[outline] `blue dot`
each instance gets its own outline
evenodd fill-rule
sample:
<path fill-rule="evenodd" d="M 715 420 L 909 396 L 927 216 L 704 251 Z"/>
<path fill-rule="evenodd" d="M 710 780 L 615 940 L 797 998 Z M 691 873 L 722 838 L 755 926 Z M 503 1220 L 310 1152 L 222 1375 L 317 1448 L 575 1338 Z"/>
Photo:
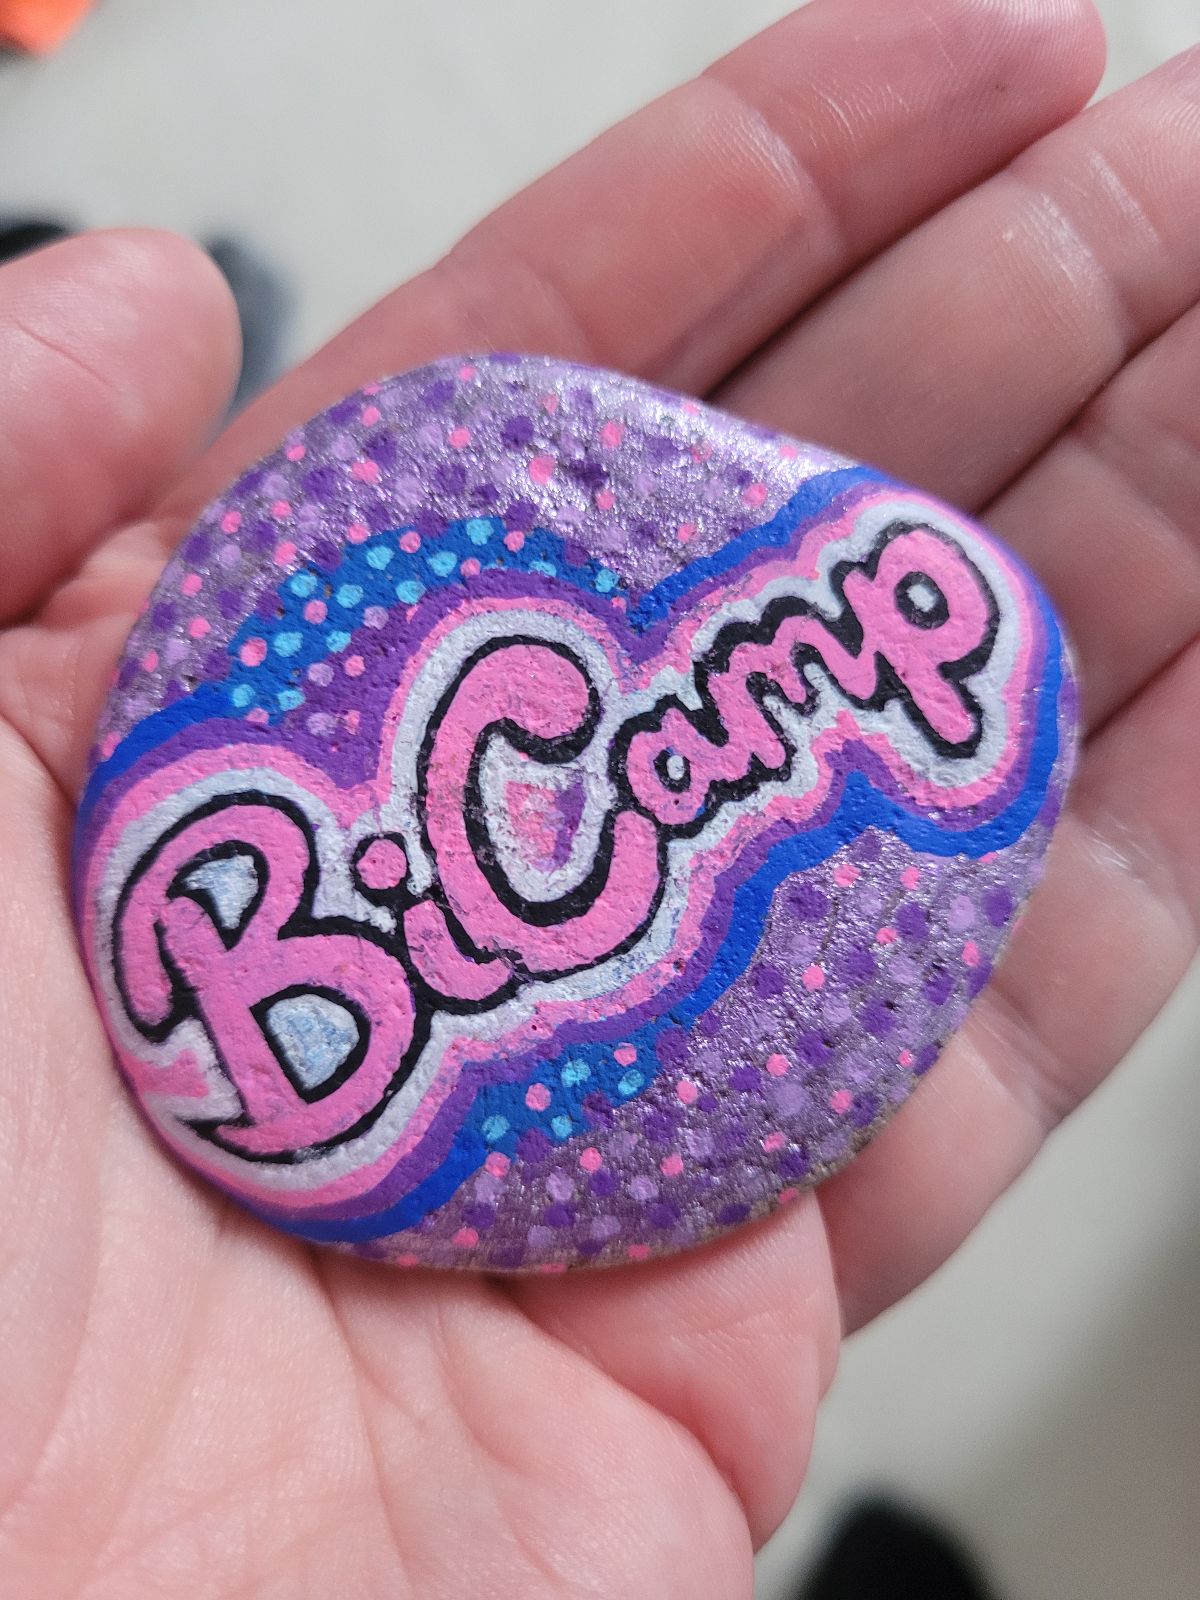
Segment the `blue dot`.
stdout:
<path fill-rule="evenodd" d="M 360 586 L 353 584 L 343 584 L 338 589 L 335 597 L 339 606 L 349 609 L 357 606 L 363 598 L 363 591 Z"/>
<path fill-rule="evenodd" d="M 552 1131 L 559 1139 L 566 1139 L 572 1133 L 572 1121 L 568 1116 L 560 1115 L 553 1118 L 551 1122 Z"/>
<path fill-rule="evenodd" d="M 344 650 L 351 642 L 351 634 L 343 631 L 332 631 L 325 636 L 328 649 L 335 654 Z"/>
<path fill-rule="evenodd" d="M 273 646 L 275 652 L 281 656 L 287 657 L 295 654 L 301 649 L 303 642 L 303 635 L 297 631 L 281 632 L 274 637 Z"/>
<path fill-rule="evenodd" d="M 425 592 L 424 586 L 418 579 L 406 579 L 397 584 L 395 592 L 398 599 L 406 604 L 415 604 Z"/>
<path fill-rule="evenodd" d="M 560 1077 L 564 1085 L 574 1086 L 590 1078 L 590 1068 L 587 1062 L 581 1059 L 574 1059 L 567 1062 L 561 1070 Z"/>
<path fill-rule="evenodd" d="M 233 705 L 240 708 L 248 706 L 254 698 L 254 692 L 248 684 L 239 684 L 231 690 L 230 699 Z"/>
<path fill-rule="evenodd" d="M 501 1139 L 508 1130 L 509 1126 L 507 1119 L 498 1115 L 493 1115 L 484 1120 L 481 1130 L 485 1139 L 490 1143 L 494 1143 Z"/>
<path fill-rule="evenodd" d="M 643 1086 L 644 1080 L 642 1074 L 631 1069 L 625 1073 L 618 1082 L 618 1091 L 624 1096 L 630 1096 Z"/>
<path fill-rule="evenodd" d="M 557 572 L 556 566 L 552 563 L 544 560 L 534 560 L 529 564 L 532 571 L 548 576 L 555 576 Z"/>
<path fill-rule="evenodd" d="M 299 689 L 289 688 L 279 692 L 277 699 L 279 706 L 286 710 L 294 709 L 304 703 L 304 695 Z"/>
<path fill-rule="evenodd" d="M 617 584 L 617 575 L 609 569 L 602 567 L 595 581 L 595 589 L 602 593 L 609 593 Z"/>
<path fill-rule="evenodd" d="M 474 518 L 467 521 L 466 526 L 467 535 L 473 544 L 480 545 L 487 543 L 491 536 L 492 530 L 492 523 L 487 519 Z"/>
<path fill-rule="evenodd" d="M 367 550 L 365 559 L 369 565 L 377 571 L 381 571 L 389 565 L 394 555 L 393 549 L 384 543 L 373 546 Z"/>
<path fill-rule="evenodd" d="M 314 574 L 302 571 L 293 575 L 288 582 L 288 587 L 292 593 L 300 597 L 309 597 L 316 591 L 318 580 Z"/>
<path fill-rule="evenodd" d="M 452 550 L 441 550 L 428 557 L 428 563 L 433 572 L 439 576 L 446 577 L 457 567 L 458 557 Z"/>

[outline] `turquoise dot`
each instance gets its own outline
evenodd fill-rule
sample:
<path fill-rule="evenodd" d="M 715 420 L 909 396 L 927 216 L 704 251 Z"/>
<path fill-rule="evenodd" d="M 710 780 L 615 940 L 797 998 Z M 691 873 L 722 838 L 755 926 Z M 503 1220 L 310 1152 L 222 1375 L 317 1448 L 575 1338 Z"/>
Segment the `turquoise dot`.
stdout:
<path fill-rule="evenodd" d="M 233 705 L 240 708 L 248 706 L 254 698 L 254 692 L 248 684 L 239 684 L 231 691 L 230 698 Z"/>
<path fill-rule="evenodd" d="M 432 571 L 439 576 L 446 577 L 457 567 L 458 557 L 452 550 L 441 550 L 428 557 L 428 563 Z"/>
<path fill-rule="evenodd" d="M 641 1073 L 631 1070 L 625 1073 L 618 1082 L 618 1091 L 624 1096 L 629 1096 L 633 1094 L 643 1085 L 644 1079 Z"/>
<path fill-rule="evenodd" d="M 353 584 L 342 584 L 337 591 L 335 599 L 340 606 L 347 609 L 355 607 L 359 604 L 363 596 L 363 591 L 360 586 Z"/>
<path fill-rule="evenodd" d="M 289 688 L 279 692 L 277 699 L 279 706 L 286 710 L 294 709 L 304 703 L 304 695 L 299 689 Z"/>
<path fill-rule="evenodd" d="M 425 592 L 424 586 L 418 579 L 406 579 L 397 584 L 395 592 L 398 599 L 406 604 L 415 604 Z"/>
<path fill-rule="evenodd" d="M 553 1117 L 551 1124 L 552 1131 L 559 1139 L 566 1139 L 572 1132 L 572 1123 L 570 1118 L 564 1115 Z"/>
<path fill-rule="evenodd" d="M 616 586 L 617 580 L 616 574 L 607 568 L 602 568 L 595 581 L 595 589 L 602 593 L 608 593 Z"/>
<path fill-rule="evenodd" d="M 535 560 L 530 563 L 530 570 L 548 576 L 555 576 L 557 572 L 557 568 L 553 563 L 543 560 Z"/>
<path fill-rule="evenodd" d="M 389 545 L 381 543 L 368 549 L 366 553 L 366 560 L 370 566 L 380 572 L 387 567 L 393 558 L 394 552 Z"/>
<path fill-rule="evenodd" d="M 325 636 L 328 649 L 335 654 L 344 650 L 351 642 L 351 634 L 343 631 L 332 631 Z"/>
<path fill-rule="evenodd" d="M 301 649 L 303 642 L 303 635 L 297 631 L 281 632 L 274 637 L 273 646 L 275 652 L 281 656 L 288 657 L 295 654 Z"/>
<path fill-rule="evenodd" d="M 314 574 L 302 571 L 295 574 L 289 579 L 288 586 L 291 592 L 300 597 L 310 597 L 316 590 L 318 580 Z"/>
<path fill-rule="evenodd" d="M 490 539 L 492 531 L 492 523 L 486 519 L 475 518 L 469 520 L 466 524 L 466 531 L 469 539 L 476 545 L 483 545 Z"/>
<path fill-rule="evenodd" d="M 493 1115 L 484 1120 L 482 1127 L 483 1136 L 490 1143 L 494 1143 L 501 1139 L 508 1130 L 509 1126 L 507 1119 L 498 1115 Z"/>
<path fill-rule="evenodd" d="M 573 1086 L 587 1080 L 590 1076 L 590 1067 L 586 1061 L 579 1059 L 574 1059 L 566 1063 L 561 1070 L 560 1077 L 564 1085 Z"/>

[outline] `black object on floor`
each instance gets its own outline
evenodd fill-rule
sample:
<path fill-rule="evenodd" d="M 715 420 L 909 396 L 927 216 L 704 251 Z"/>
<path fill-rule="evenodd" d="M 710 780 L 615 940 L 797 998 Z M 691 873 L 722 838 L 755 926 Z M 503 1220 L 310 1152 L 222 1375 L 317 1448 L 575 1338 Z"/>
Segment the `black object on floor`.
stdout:
<path fill-rule="evenodd" d="M 828 1548 L 798 1596 L 798 1600 L 996 1600 L 973 1561 L 954 1538 L 921 1515 L 883 1499 L 871 1499 L 855 1508 L 836 1532 Z"/>
<path fill-rule="evenodd" d="M 10 221 L 0 217 L 0 264 L 66 237 L 70 229 L 59 223 L 40 220 L 28 220 Z"/>

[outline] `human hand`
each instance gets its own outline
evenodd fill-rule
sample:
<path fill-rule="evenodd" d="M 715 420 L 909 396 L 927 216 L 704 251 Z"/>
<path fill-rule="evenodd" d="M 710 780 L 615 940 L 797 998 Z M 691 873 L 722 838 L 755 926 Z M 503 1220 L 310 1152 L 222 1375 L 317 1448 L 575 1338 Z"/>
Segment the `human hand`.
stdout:
<path fill-rule="evenodd" d="M 0 1594 L 34 1600 L 268 1596 L 746 1595 L 752 1552 L 793 1500 L 840 1337 L 931 1272 L 1143 1029 L 1191 959 L 1200 904 L 1200 751 L 1189 716 L 1200 688 L 1200 464 L 1192 379 L 1200 356 L 1200 53 L 1077 116 L 1101 69 L 1097 25 L 1084 0 L 818 0 L 509 203 L 429 273 L 405 285 L 259 402 L 206 454 L 197 452 L 232 383 L 233 311 L 211 267 L 182 242 L 151 234 L 105 234 L 59 246 L 0 271 L 0 556 L 0 814 L 4 815 L 0 1001 L 10 1042 L 0 1080 L 0 1185 L 9 1222 L 0 1256 Z M 869 460 L 979 515 L 1038 570 L 1074 636 L 1083 687 L 1086 750 L 1043 884 L 995 979 L 912 1103 L 847 1171 L 778 1216 L 676 1260 L 550 1281 L 392 1273 L 274 1236 L 189 1178 L 158 1148 L 122 1091 L 77 956 L 64 883 L 70 811 L 105 682 L 138 605 L 203 500 L 293 425 L 359 384 L 449 351 L 489 346 L 535 350 L 628 370 Z"/>

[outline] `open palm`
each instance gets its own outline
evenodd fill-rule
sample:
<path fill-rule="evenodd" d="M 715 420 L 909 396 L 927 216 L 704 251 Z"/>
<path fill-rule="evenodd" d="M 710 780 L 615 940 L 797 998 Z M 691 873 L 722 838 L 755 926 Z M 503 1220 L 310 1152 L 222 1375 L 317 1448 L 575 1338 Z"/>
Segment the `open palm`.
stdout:
<path fill-rule="evenodd" d="M 745 1596 L 752 1548 L 777 1525 L 801 1483 L 814 1418 L 842 1334 L 900 1296 L 952 1250 L 1063 1116 L 1111 1068 L 1162 1004 L 1193 954 L 1200 903 L 1200 743 L 1192 728 L 1200 687 L 1200 424 L 1200 53 L 1081 114 L 1101 67 L 1098 28 L 1086 0 L 819 0 L 628 122 L 490 218 L 434 270 L 401 288 L 262 400 L 202 457 L 199 443 L 223 404 L 236 355 L 232 309 L 212 269 L 184 243 L 158 234 L 105 234 L 69 243 L 0 271 L 0 817 L 0 1010 L 6 1037 L 0 1103 L 0 1592 L 27 1600 L 342 1596 Z M 187 1178 L 159 1149 L 120 1090 L 74 946 L 64 879 L 71 812 L 95 715 L 124 633 L 171 547 L 206 496 L 295 424 L 362 382 L 454 350 L 495 345 L 627 369 L 871 461 L 975 512 L 1030 561 L 1060 606 L 1076 646 L 1084 691 L 1086 753 L 1041 889 L 994 982 L 909 1108 L 847 1172 L 777 1217 L 675 1261 L 566 1278 L 513 1281 L 388 1272 L 278 1238 Z"/>

